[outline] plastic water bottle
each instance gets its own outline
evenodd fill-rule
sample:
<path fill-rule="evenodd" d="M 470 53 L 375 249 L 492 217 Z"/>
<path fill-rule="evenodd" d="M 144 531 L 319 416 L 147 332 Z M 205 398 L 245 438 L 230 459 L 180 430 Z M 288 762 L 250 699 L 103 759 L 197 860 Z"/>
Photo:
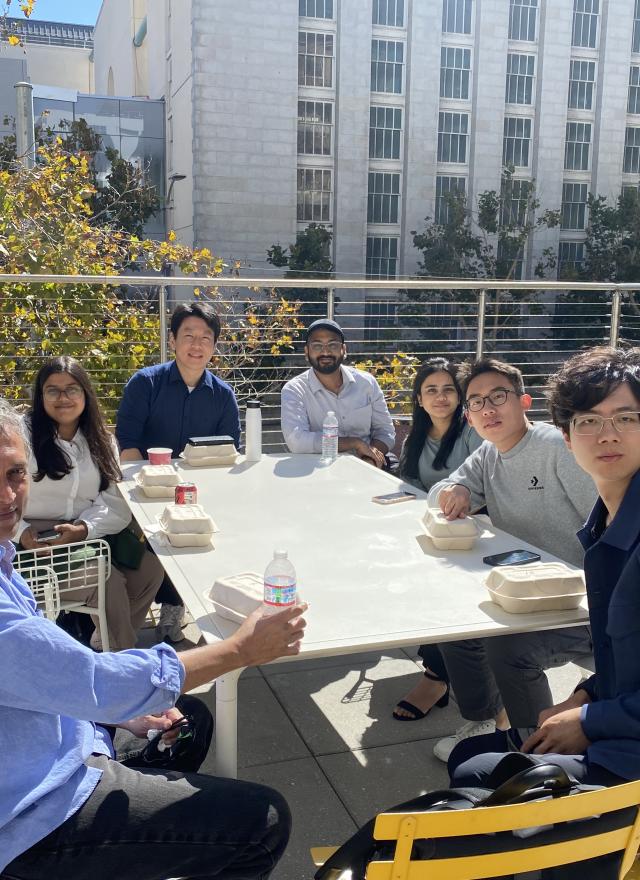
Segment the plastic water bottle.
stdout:
<path fill-rule="evenodd" d="M 262 454 L 262 419 L 261 414 L 260 401 L 254 399 L 247 402 L 245 417 L 245 454 L 246 460 L 252 462 L 261 460 Z"/>
<path fill-rule="evenodd" d="M 296 573 L 294 567 L 288 558 L 287 551 L 276 550 L 272 560 L 268 565 L 264 574 L 264 609 L 266 614 L 272 614 L 285 608 L 289 608 L 295 605 L 297 601 L 296 586 Z"/>
<path fill-rule="evenodd" d="M 322 435 L 322 449 L 321 464 L 330 464 L 337 459 L 338 451 L 338 421 L 334 411 L 329 411 L 326 416 L 323 422 Z"/>

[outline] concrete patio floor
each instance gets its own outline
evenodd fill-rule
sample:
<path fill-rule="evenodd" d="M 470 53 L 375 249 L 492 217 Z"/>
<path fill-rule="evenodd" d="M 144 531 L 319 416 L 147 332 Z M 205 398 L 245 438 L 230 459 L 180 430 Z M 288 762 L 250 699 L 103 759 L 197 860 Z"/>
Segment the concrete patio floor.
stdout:
<path fill-rule="evenodd" d="M 273 786 L 287 797 L 293 816 L 293 830 L 289 846 L 273 877 L 277 880 L 309 880 L 314 872 L 309 853 L 310 846 L 342 843 L 360 825 L 382 809 L 432 789 L 449 785 L 445 765 L 432 755 L 434 741 L 455 731 L 462 721 L 453 697 L 446 709 L 436 709 L 424 720 L 400 724 L 391 717 L 392 706 L 411 688 L 420 667 L 414 649 L 358 654 L 319 660 L 279 663 L 244 671 L 239 681 L 239 777 Z M 583 674 L 576 666 L 570 665 L 549 672 L 555 699 L 565 699 Z M 192 623 L 185 630 L 185 640 L 175 647 L 181 650 L 199 642 L 199 629 Z M 215 686 L 196 691 L 215 713 Z M 213 747 L 201 770 L 214 774 L 215 752 Z M 141 644 L 150 644 L 152 629 L 141 633 Z"/>

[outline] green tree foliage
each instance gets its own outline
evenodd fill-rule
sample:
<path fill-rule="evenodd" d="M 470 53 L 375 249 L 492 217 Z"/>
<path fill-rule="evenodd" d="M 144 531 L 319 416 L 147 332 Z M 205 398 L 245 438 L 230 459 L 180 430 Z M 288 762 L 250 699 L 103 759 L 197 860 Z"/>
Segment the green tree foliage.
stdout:
<path fill-rule="evenodd" d="M 159 359 L 160 320 L 156 309 L 125 299 L 122 288 L 81 284 L 61 285 L 53 283 L 25 284 L 20 274 L 123 275 L 123 283 L 135 280 L 123 273 L 135 265 L 147 274 L 158 273 L 169 264 L 182 273 L 216 280 L 225 266 L 205 248 L 193 250 L 177 243 L 173 231 L 164 242 L 145 240 L 107 223 L 92 223 L 95 191 L 88 155 L 68 153 L 60 140 L 40 147 L 35 168 L 0 169 L 0 272 L 17 276 L 14 283 L 0 283 L 0 381 L 5 396 L 25 401 L 34 376 L 46 357 L 65 353 L 77 357 L 92 374 L 109 418 L 113 417 L 124 384 L 133 371 Z M 295 305 L 283 301 L 273 293 L 259 315 L 250 299 L 227 311 L 226 345 L 214 367 L 223 376 L 233 376 L 240 398 L 254 392 L 252 369 L 267 357 L 271 363 L 291 350 L 291 339 L 300 326 Z M 197 296 L 221 302 L 216 286 L 195 290 Z"/>
<path fill-rule="evenodd" d="M 450 192 L 443 197 L 445 206 L 438 221 L 427 216 L 422 232 L 412 231 L 414 245 L 421 253 L 417 277 L 515 280 L 520 278 L 522 263 L 533 235 L 537 229 L 556 227 L 559 222 L 559 212 L 549 210 L 539 213 L 540 203 L 536 196 L 535 182 L 514 179 L 512 170 L 507 168 L 503 174 L 500 192 L 489 190 L 479 194 L 475 215 L 469 208 L 464 192 Z M 470 336 L 475 336 L 477 294 L 473 291 L 440 289 L 424 291 L 405 291 L 405 298 L 412 304 L 405 307 L 412 315 L 415 324 L 416 303 L 426 304 L 421 321 L 428 333 L 423 350 L 428 351 L 433 342 L 459 345 L 458 340 L 451 338 L 454 327 L 462 325 Z M 521 315 L 521 304 L 526 301 L 531 311 L 532 292 L 496 291 L 487 308 L 487 341 L 494 347 L 513 336 Z M 535 267 L 535 274 L 540 277 L 555 266 L 555 254 L 545 249 Z M 448 305 L 450 314 L 442 316 L 443 304 Z"/>
<path fill-rule="evenodd" d="M 306 278 L 331 277 L 334 269 L 330 256 L 332 233 L 322 225 L 311 223 L 305 229 L 297 233 L 295 242 L 284 249 L 279 245 L 273 245 L 267 252 L 267 261 L 278 268 L 287 267 L 284 278 Z M 301 315 L 314 317 L 325 314 L 327 289 L 298 288 L 282 288 L 278 293 L 286 299 L 304 302 L 300 310 Z"/>

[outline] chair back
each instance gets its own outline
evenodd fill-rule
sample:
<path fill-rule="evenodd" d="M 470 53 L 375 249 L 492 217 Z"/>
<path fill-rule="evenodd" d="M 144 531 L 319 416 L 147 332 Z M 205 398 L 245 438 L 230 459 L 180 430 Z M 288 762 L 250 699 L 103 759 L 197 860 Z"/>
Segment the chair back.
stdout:
<path fill-rule="evenodd" d="M 377 815 L 373 837 L 379 841 L 396 842 L 393 860 L 371 861 L 367 867 L 366 880 L 472 880 L 540 870 L 618 852 L 624 853 L 619 874 L 620 880 L 628 873 L 634 862 L 640 841 L 640 780 L 590 792 L 515 805 L 435 812 L 403 813 L 384 813 Z M 511 839 L 500 852 L 493 851 L 470 855 L 412 859 L 414 841 L 444 838 L 467 838 L 473 835 L 496 835 L 502 832 L 512 832 Z M 571 823 L 593 818 L 580 826 L 570 826 L 566 835 L 556 834 L 554 842 L 542 838 L 548 827 L 558 823 Z M 493 850 L 491 838 L 487 839 L 487 849 Z M 617 811 L 626 811 L 617 817 L 613 816 Z"/>
<path fill-rule="evenodd" d="M 58 579 L 54 569 L 47 565 L 41 565 L 30 568 L 28 572 L 22 573 L 32 593 L 39 608 L 47 619 L 55 622 L 60 612 L 60 595 Z"/>

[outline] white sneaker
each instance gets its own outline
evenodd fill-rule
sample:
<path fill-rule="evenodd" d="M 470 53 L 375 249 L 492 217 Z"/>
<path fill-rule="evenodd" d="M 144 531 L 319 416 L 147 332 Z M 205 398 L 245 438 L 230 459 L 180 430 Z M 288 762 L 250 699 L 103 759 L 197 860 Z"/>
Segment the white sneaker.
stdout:
<path fill-rule="evenodd" d="M 495 720 L 486 720 L 481 722 L 468 721 L 459 727 L 453 735 L 443 738 L 436 743 L 433 749 L 433 753 L 437 758 L 446 763 L 455 746 L 460 742 L 468 738 L 476 736 L 494 733 L 496 729 Z"/>
<path fill-rule="evenodd" d="M 159 622 L 156 628 L 156 632 L 159 639 L 174 642 L 178 642 L 184 639 L 182 631 L 184 623 L 185 609 L 183 605 L 178 606 L 164 603 L 161 607 Z"/>

